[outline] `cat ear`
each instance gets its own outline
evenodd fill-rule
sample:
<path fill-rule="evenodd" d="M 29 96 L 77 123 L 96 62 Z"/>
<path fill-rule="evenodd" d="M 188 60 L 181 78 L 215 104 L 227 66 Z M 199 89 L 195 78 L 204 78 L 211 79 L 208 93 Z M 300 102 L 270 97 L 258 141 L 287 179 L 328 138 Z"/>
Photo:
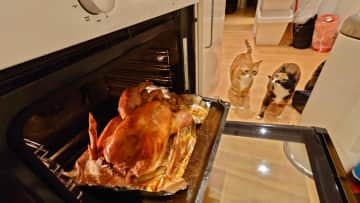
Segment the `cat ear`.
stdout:
<path fill-rule="evenodd" d="M 279 72 L 282 72 L 286 73 L 286 64 L 283 64 L 280 68 Z"/>
<path fill-rule="evenodd" d="M 257 73 L 259 69 L 259 65 L 264 61 L 261 60 L 259 61 L 258 61 L 254 63 L 253 64 L 253 71 L 254 69 Z"/>

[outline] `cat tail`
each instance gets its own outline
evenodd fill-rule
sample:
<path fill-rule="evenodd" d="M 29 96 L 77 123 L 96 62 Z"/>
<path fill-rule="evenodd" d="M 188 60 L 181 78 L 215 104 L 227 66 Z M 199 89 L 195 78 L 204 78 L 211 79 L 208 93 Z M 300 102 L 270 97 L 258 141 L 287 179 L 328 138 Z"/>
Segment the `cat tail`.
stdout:
<path fill-rule="evenodd" d="M 245 40 L 245 42 L 247 49 L 247 53 L 250 54 L 252 53 L 252 48 L 248 40 Z"/>

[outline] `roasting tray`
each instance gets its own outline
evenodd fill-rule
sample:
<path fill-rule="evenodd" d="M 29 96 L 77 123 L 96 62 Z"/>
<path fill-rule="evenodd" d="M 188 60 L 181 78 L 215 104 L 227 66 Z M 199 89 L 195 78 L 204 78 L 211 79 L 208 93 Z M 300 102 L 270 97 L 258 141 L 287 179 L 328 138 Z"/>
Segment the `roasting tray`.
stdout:
<path fill-rule="evenodd" d="M 197 128 L 197 139 L 195 147 L 185 172 L 184 178 L 188 184 L 188 188 L 174 194 L 163 192 L 149 192 L 138 190 L 132 190 L 122 187 L 85 186 L 79 186 L 84 193 L 83 200 L 85 202 L 97 200 L 101 202 L 112 201 L 121 199 L 121 202 L 173 202 L 177 203 L 196 202 L 201 202 L 206 189 L 207 183 L 220 139 L 225 123 L 230 104 L 221 100 L 217 100 L 208 98 L 203 98 L 204 101 L 211 105 L 208 116 L 202 125 Z"/>
<path fill-rule="evenodd" d="M 180 203 L 201 202 L 203 198 L 212 166 L 224 127 L 230 104 L 221 100 L 212 99 L 203 97 L 203 100 L 210 105 L 209 113 L 204 122 L 197 129 L 197 138 L 195 147 L 184 174 L 184 178 L 188 184 L 188 188 L 184 190 L 171 194 L 159 192 L 154 193 L 135 190 L 126 190 L 123 188 L 109 188 L 97 186 L 77 186 L 69 179 L 64 182 L 61 176 L 63 166 L 48 159 L 51 155 L 44 145 L 23 138 L 23 128 L 15 126 L 24 126 L 27 116 L 32 114 L 32 110 L 23 113 L 15 119 L 9 133 L 9 141 L 11 145 L 29 166 L 41 177 L 46 181 L 53 191 L 65 198 L 69 202 L 132 202 L 165 202 Z M 25 139 L 23 143 L 17 141 Z M 85 137 L 87 136 L 86 130 Z"/>

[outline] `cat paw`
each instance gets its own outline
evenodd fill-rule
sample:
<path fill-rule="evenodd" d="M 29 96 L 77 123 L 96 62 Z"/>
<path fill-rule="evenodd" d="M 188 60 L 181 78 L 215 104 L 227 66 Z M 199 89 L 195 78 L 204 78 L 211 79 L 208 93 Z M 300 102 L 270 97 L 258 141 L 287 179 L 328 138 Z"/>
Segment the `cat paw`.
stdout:
<path fill-rule="evenodd" d="M 256 119 L 257 118 L 259 120 L 263 119 L 263 115 L 257 115 Z"/>

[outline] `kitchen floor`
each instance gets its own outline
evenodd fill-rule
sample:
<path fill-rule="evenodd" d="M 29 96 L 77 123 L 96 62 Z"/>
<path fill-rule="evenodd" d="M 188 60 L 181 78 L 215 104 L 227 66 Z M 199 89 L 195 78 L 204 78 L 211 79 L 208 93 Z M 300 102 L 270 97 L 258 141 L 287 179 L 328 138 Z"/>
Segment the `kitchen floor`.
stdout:
<path fill-rule="evenodd" d="M 217 153 L 204 202 L 210 203 L 233 202 L 319 202 L 314 181 L 297 170 L 288 160 L 283 150 L 283 142 L 269 140 L 228 136 L 224 135 L 221 139 L 220 145 Z M 227 120 L 251 122 L 293 124 L 298 124 L 301 115 L 288 104 L 280 118 L 267 116 L 262 120 L 255 119 L 265 94 L 269 75 L 284 62 L 295 62 L 301 67 L 301 79 L 296 89 L 303 89 L 306 83 L 310 79 L 313 72 L 322 61 L 326 59 L 327 54 L 315 52 L 311 49 L 300 50 L 286 45 L 276 46 L 254 46 L 253 29 L 255 9 L 245 9 L 226 16 L 225 21 L 222 61 L 219 83 L 211 96 L 229 101 L 227 93 L 230 86 L 229 69 L 234 57 L 246 50 L 244 40 L 249 40 L 253 48 L 253 55 L 254 61 L 263 60 L 250 92 L 250 108 L 246 111 L 232 106 Z M 282 40 L 282 44 L 286 44 L 289 40 L 288 35 Z M 297 143 L 294 145 L 303 145 Z M 308 156 L 304 153 L 304 157 Z"/>
<path fill-rule="evenodd" d="M 326 58 L 327 53 L 322 53 L 316 52 L 311 49 L 296 49 L 287 45 L 273 46 L 254 46 L 253 29 L 255 9 L 243 9 L 232 14 L 226 15 L 225 22 L 222 58 L 219 83 L 212 93 L 212 97 L 222 98 L 224 100 L 229 101 L 227 93 L 230 86 L 229 72 L 230 66 L 233 60 L 237 55 L 246 51 L 245 40 L 248 39 L 253 48 L 253 57 L 254 61 L 263 60 L 260 66 L 258 75 L 256 76 L 250 92 L 250 108 L 245 110 L 234 107 L 232 107 L 228 117 L 229 120 L 234 120 L 254 122 L 276 123 L 287 124 L 298 124 L 301 115 L 294 109 L 288 105 L 285 109 L 280 118 L 276 117 L 266 116 L 262 121 L 255 118 L 261 106 L 261 104 L 266 92 L 266 87 L 268 80 L 267 76 L 272 74 L 282 63 L 289 62 L 297 63 L 301 69 L 301 79 L 296 89 L 303 89 L 305 85 L 318 65 Z M 286 35 L 282 40 L 282 44 L 286 44 L 290 35 Z"/>

